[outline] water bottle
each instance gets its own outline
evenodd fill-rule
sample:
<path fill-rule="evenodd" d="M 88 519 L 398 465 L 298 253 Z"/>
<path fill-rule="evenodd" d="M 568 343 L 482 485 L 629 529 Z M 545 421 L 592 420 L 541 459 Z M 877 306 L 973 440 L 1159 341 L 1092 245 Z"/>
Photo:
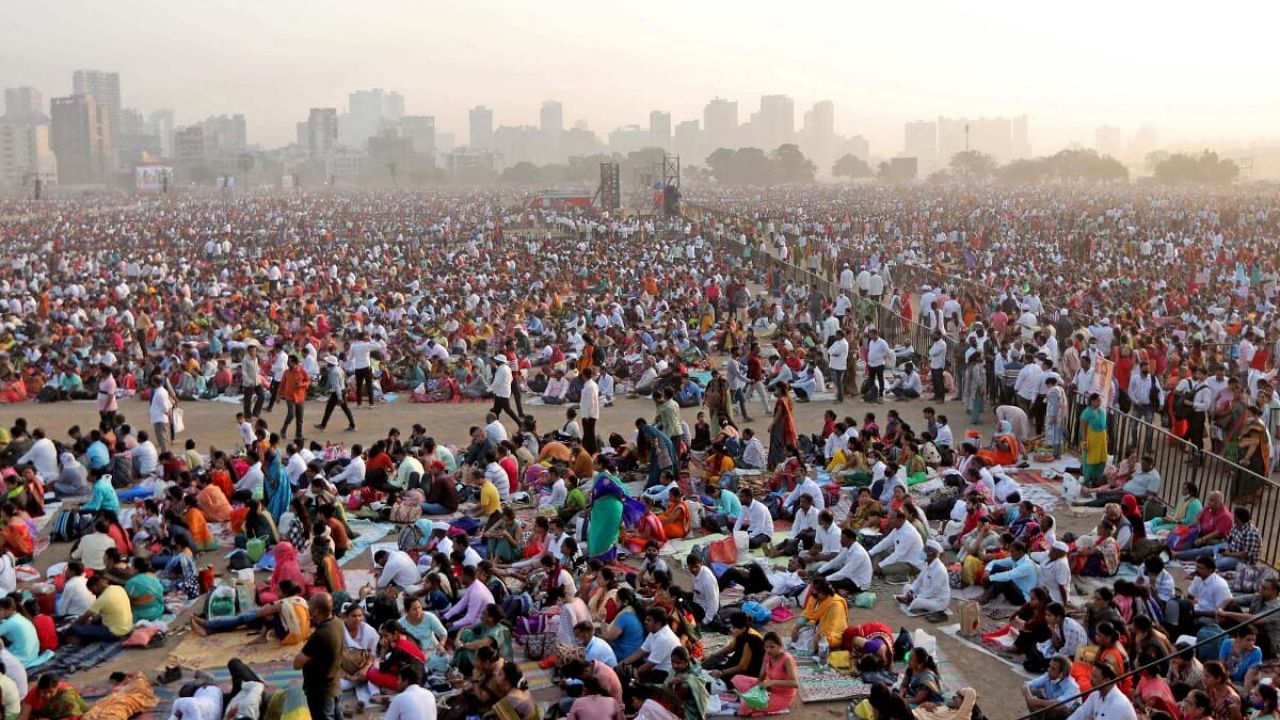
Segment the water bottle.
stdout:
<path fill-rule="evenodd" d="M 824 636 L 819 639 L 817 646 L 817 657 L 819 665 L 824 665 L 827 663 L 830 649 L 828 639 Z"/>

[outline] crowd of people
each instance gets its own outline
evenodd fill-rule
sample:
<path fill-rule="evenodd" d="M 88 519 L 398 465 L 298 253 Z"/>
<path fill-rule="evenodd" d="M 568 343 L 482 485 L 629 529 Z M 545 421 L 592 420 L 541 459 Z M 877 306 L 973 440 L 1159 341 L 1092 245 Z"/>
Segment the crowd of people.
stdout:
<path fill-rule="evenodd" d="M 981 608 L 1012 616 L 977 639 L 1040 677 L 1025 686 L 1027 710 L 1043 717 L 1274 717 L 1278 590 L 1253 514 L 1264 511 L 1274 438 L 1278 208 L 1243 191 L 1207 196 L 1150 190 L 952 190 L 925 188 L 716 190 L 690 196 L 710 210 L 670 222 L 522 209 L 500 194 L 367 194 L 160 200 L 93 207 L 70 200 L 17 209 L 0 222 L 10 262 L 0 269 L 0 395 L 7 403 L 93 400 L 93 421 L 55 436 L 18 418 L 1 437 L 4 488 L 0 612 L 4 704 L 32 717 L 73 718 L 85 709 L 72 684 L 39 670 L 60 645 L 116 642 L 166 613 L 166 597 L 196 602 L 193 633 L 256 629 L 261 641 L 296 646 L 302 694 L 271 690 L 247 668 L 233 668 L 231 693 L 207 682 L 184 685 L 173 716 L 221 717 L 232 709 L 301 703 L 317 719 L 382 707 L 390 717 L 659 718 L 783 713 L 797 700 L 801 665 L 819 658 L 866 683 L 858 712 L 874 718 L 970 718 L 979 694 L 944 677 L 928 648 L 902 648 L 886 622 L 851 623 L 851 605 L 897 601 L 903 614 L 941 621 L 969 587 Z M 1174 500 L 1144 447 L 1120 458 L 1108 428 L 1124 412 L 1191 443 L 1190 463 L 1213 451 L 1242 469 L 1226 494 L 1188 481 Z M 369 433 L 352 406 L 483 401 L 489 411 L 465 436 L 426 421 L 342 448 L 315 439 L 339 410 L 352 434 Z M 1079 447 L 1078 503 L 1103 510 L 1095 527 L 1078 534 L 1059 530 L 1051 508 L 1027 499 L 1022 470 L 1036 447 L 1051 461 Z M 62 502 L 49 535 L 72 543 L 52 610 L 20 592 L 17 568 L 33 564 L 46 502 Z M 349 587 L 341 562 L 356 546 L 356 516 L 397 524 L 394 547 L 374 551 L 372 585 Z M 229 543 L 241 568 L 271 556 L 271 577 L 244 599 L 200 570 L 206 554 Z M 184 404 L 225 401 L 240 442 L 204 452 L 183 423 Z M 520 659 L 543 659 L 561 693 L 549 707 L 531 693 Z M 893 347 L 885 320 L 925 329 L 927 348 Z M 831 403 L 820 427 L 800 429 L 795 403 Z M 991 432 L 953 430 L 943 405 L 956 399 L 971 427 L 993 423 Z M 527 407 L 564 406 L 564 424 L 542 429 Z M 885 401 L 930 403 L 916 428 Z M 1176 562 L 1195 567 L 1188 586 L 1176 589 Z"/>

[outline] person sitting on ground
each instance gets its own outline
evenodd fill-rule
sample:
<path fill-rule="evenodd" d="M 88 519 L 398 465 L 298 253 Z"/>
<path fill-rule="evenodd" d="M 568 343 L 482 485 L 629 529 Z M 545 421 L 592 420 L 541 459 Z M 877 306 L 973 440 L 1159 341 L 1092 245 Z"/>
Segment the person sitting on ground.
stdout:
<path fill-rule="evenodd" d="M 74 644 L 88 644 L 94 642 L 113 642 L 127 637 L 132 630 L 134 620 L 130 598 L 122 586 L 112 585 L 101 575 L 96 575 L 88 580 L 88 588 L 96 597 L 94 604 L 82 615 L 70 629 L 68 640 Z"/>
<path fill-rule="evenodd" d="M 246 626 L 260 631 L 257 641 L 264 642 L 270 632 L 285 646 L 303 643 L 310 636 L 311 624 L 307 600 L 303 596 L 303 588 L 292 581 L 286 580 L 280 583 L 280 590 L 283 596 L 277 601 L 244 611 L 239 615 L 212 618 L 194 614 L 191 621 L 192 632 L 199 635 L 227 632 Z"/>

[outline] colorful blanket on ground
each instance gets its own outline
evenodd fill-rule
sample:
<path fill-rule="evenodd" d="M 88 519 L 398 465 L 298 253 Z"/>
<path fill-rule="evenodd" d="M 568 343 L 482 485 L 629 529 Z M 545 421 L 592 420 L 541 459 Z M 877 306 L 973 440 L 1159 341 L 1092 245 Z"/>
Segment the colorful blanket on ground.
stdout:
<path fill-rule="evenodd" d="M 291 661 L 300 646 L 284 646 L 274 639 L 263 643 L 250 643 L 250 639 L 245 632 L 233 631 L 205 636 L 188 634 L 172 651 L 164 664 L 200 669 L 225 667 L 228 661 L 237 657 L 255 668 L 260 664 Z"/>
<path fill-rule="evenodd" d="M 253 669 L 265 682 L 268 693 L 278 691 L 294 683 L 301 682 L 301 672 L 293 669 L 290 662 L 274 662 L 262 664 L 251 664 Z M 153 690 L 160 703 L 153 711 L 137 714 L 130 720 L 161 720 L 169 717 L 173 702 L 182 686 L 190 680 L 189 673 L 187 678 L 165 685 L 154 685 Z M 230 691 L 230 677 L 227 667 L 206 669 L 205 673 L 225 691 Z M 85 695 L 85 699 L 91 699 L 89 695 Z"/>
<path fill-rule="evenodd" d="M 836 671 L 827 665 L 820 666 L 809 658 L 797 658 L 797 668 L 799 683 L 798 695 L 803 704 L 860 698 L 869 696 L 870 686 L 858 678 L 850 677 L 847 672 Z"/>
<path fill-rule="evenodd" d="M 115 641 L 76 646 L 68 645 L 60 647 L 47 662 L 28 669 L 28 677 L 34 677 L 47 673 L 53 673 L 62 677 L 94 667 L 110 660 L 125 650 L 121 641 Z"/>
<path fill-rule="evenodd" d="M 360 534 L 352 542 L 351 547 L 338 563 L 342 567 L 361 555 L 371 546 L 396 529 L 395 524 L 373 522 L 368 520 L 354 519 L 349 522 L 352 531 Z"/>

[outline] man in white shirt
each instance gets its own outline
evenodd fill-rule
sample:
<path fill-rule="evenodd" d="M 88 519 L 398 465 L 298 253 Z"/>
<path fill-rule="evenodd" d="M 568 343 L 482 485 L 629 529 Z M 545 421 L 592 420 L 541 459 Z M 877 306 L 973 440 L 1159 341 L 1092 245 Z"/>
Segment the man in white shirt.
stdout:
<path fill-rule="evenodd" d="M 895 598 L 899 603 L 907 605 L 908 615 L 920 615 L 943 612 L 948 608 L 951 600 L 951 591 L 947 568 L 940 558 L 942 547 L 936 540 L 930 540 L 925 546 L 926 565 L 917 577 L 908 585 L 905 593 Z"/>
<path fill-rule="evenodd" d="M 59 478 L 59 469 L 56 445 L 51 439 L 47 438 L 44 429 L 37 427 L 31 432 L 35 443 L 15 462 L 18 469 L 27 464 L 33 464 L 37 472 L 45 482 L 50 483 Z"/>
<path fill-rule="evenodd" d="M 359 408 L 362 396 L 367 397 L 370 406 L 374 406 L 373 393 L 372 352 L 382 349 L 378 343 L 369 341 L 369 331 L 362 331 L 357 335 L 357 340 L 348 347 L 348 355 L 355 378 L 356 407 Z"/>
<path fill-rule="evenodd" d="M 161 453 L 168 451 L 172 413 L 174 403 L 160 376 L 152 376 L 151 385 L 151 397 L 149 407 L 149 420 L 155 434 L 155 440 Z"/>
<path fill-rule="evenodd" d="M 1068 602 L 1071 585 L 1071 572 L 1068 558 L 1069 546 L 1061 541 L 1055 541 L 1051 547 L 1045 560 L 1039 568 L 1039 584 L 1048 590 L 1051 600 L 1066 605 Z"/>
<path fill-rule="evenodd" d="M 932 335 L 933 341 L 928 351 L 928 357 L 931 374 L 931 381 L 934 402 L 941 403 L 946 401 L 945 367 L 948 354 L 948 347 L 941 330 L 934 330 Z"/>
<path fill-rule="evenodd" d="M 511 406 L 513 376 L 507 356 L 499 354 L 493 357 L 493 361 L 495 365 L 493 378 L 486 391 L 493 396 L 494 404 L 490 411 L 499 419 L 504 411 L 520 426 L 520 418 Z"/>
<path fill-rule="evenodd" d="M 401 590 L 406 590 L 419 584 L 421 580 L 421 576 L 416 564 L 406 552 L 399 550 L 380 550 L 375 554 L 374 561 L 376 567 L 375 572 L 377 576 L 376 588 L 381 590 L 393 585 Z"/>
<path fill-rule="evenodd" d="M 923 388 L 921 379 L 912 362 L 905 362 L 903 366 L 903 374 L 896 379 L 889 391 L 895 399 L 902 400 L 916 399 L 921 396 Z"/>
<path fill-rule="evenodd" d="M 245 458 L 250 462 L 250 466 L 243 476 L 234 485 L 235 491 L 250 491 L 254 497 L 261 498 L 264 479 L 264 474 L 260 459 L 255 450 L 250 450 Z M 359 479 L 363 482 L 363 476 Z"/>
<path fill-rule="evenodd" d="M 818 525 L 819 510 L 814 507 L 812 496 L 807 495 L 800 495 L 794 507 L 792 522 L 791 536 L 775 548 L 770 545 L 765 545 L 764 550 L 765 555 L 771 557 L 779 555 L 795 555 L 801 550 L 814 544 Z"/>
<path fill-rule="evenodd" d="M 672 671 L 671 660 L 672 651 L 681 646 L 681 642 L 670 627 L 670 619 L 665 609 L 652 607 L 645 612 L 644 627 L 648 634 L 640 648 L 628 657 L 621 660 L 619 664 L 633 667 L 636 678 L 644 684 L 663 684 Z"/>
<path fill-rule="evenodd" d="M 403 666 L 399 672 L 400 690 L 393 698 L 387 708 L 384 720 L 437 720 L 437 706 L 433 692 L 423 686 L 423 672 L 421 668 L 409 662 Z"/>
<path fill-rule="evenodd" d="M 276 346 L 272 355 L 270 368 L 271 378 L 266 412 L 271 413 L 278 398 L 280 386 L 288 366 L 288 355 L 282 346 Z"/>
<path fill-rule="evenodd" d="M 745 487 L 739 490 L 739 498 L 742 505 L 742 512 L 735 522 L 733 532 L 744 531 L 749 534 L 749 545 L 751 549 L 756 549 L 771 541 L 774 530 L 773 519 L 767 507 L 761 502 L 754 499 L 751 491 Z"/>
<path fill-rule="evenodd" d="M 581 374 L 584 379 L 579 406 L 579 415 L 581 419 L 583 448 L 594 455 L 599 451 L 596 430 L 596 424 L 600 415 L 600 405 L 599 388 L 594 378 L 594 370 L 586 367 Z"/>
<path fill-rule="evenodd" d="M 826 577 L 834 589 L 857 593 L 868 589 L 871 585 L 873 573 L 873 563 L 865 548 L 858 543 L 857 531 L 847 527 L 841 530 L 841 550 L 833 557 L 815 568 L 816 574 Z"/>
<path fill-rule="evenodd" d="M 1084 703 L 1069 716 L 1067 720 L 1136 720 L 1137 716 L 1132 703 L 1122 690 L 1114 682 L 1117 676 L 1116 670 L 1108 663 L 1098 662 L 1093 664 L 1090 680 L 1093 690 Z"/>
<path fill-rule="evenodd" d="M 878 388 L 878 396 L 882 396 L 886 391 L 884 375 L 886 366 L 893 358 L 893 352 L 891 347 L 879 334 L 877 328 L 870 328 L 867 332 L 868 336 L 867 357 L 867 369 L 868 377 L 874 380 Z"/>
<path fill-rule="evenodd" d="M 719 605 L 719 587 L 717 578 L 710 568 L 705 565 L 697 554 L 691 553 L 687 559 L 688 571 L 693 578 L 692 591 L 692 602 L 689 608 L 698 623 L 702 625 L 707 625 L 715 620 Z"/>
<path fill-rule="evenodd" d="M 753 428 L 744 428 L 742 435 L 745 444 L 742 459 L 738 466 L 744 469 L 764 469 L 767 459 L 763 444 L 756 435 Z"/>
<path fill-rule="evenodd" d="M 156 472 L 158 465 L 158 454 L 155 445 L 151 443 L 149 435 L 144 431 L 140 431 L 137 436 L 137 445 L 129 452 L 135 476 L 139 478 L 144 478 L 150 476 Z M 164 433 L 168 432 L 166 427 Z"/>
<path fill-rule="evenodd" d="M 814 508 L 821 510 L 825 508 L 825 498 L 821 488 L 813 477 L 805 476 L 782 502 L 782 508 L 790 510 L 801 497 L 808 496 L 811 500 Z"/>
<path fill-rule="evenodd" d="M 831 370 L 836 388 L 836 402 L 843 402 L 844 376 L 848 368 L 849 344 L 842 330 L 838 330 L 835 334 L 835 340 L 828 349 L 828 366 Z"/>
<path fill-rule="evenodd" d="M 62 593 L 58 600 L 57 613 L 59 617 L 68 617 L 77 618 L 84 614 L 95 601 L 96 597 L 87 587 L 87 578 L 84 574 L 84 564 L 76 559 L 68 562 L 64 575 L 65 579 L 64 588 Z"/>
<path fill-rule="evenodd" d="M 1216 572 L 1216 561 L 1212 555 L 1202 555 L 1195 560 L 1195 577 L 1187 589 L 1187 599 L 1191 601 L 1196 621 L 1200 622 L 1199 618 L 1205 618 L 1205 623 L 1214 621 L 1216 612 L 1224 608 L 1233 597 L 1227 581 Z M 1175 626 L 1179 625 L 1179 617 L 1166 621 Z M 1177 603 L 1169 603 L 1170 610 Z"/>
<path fill-rule="evenodd" d="M 364 483 L 366 468 L 363 447 L 359 444 L 353 444 L 351 448 L 351 458 L 345 467 L 329 480 L 336 486 L 358 487 Z M 260 465 L 258 474 L 261 474 Z M 236 488 L 239 489 L 239 483 Z"/>
<path fill-rule="evenodd" d="M 489 412 L 486 416 L 486 424 L 484 427 L 485 434 L 490 442 L 495 446 L 499 445 L 502 442 L 509 439 L 509 434 L 505 427 L 500 421 L 500 417 L 493 412 Z"/>
<path fill-rule="evenodd" d="M 869 553 L 873 558 L 884 553 L 888 553 L 886 557 L 876 565 L 875 574 L 882 577 L 890 575 L 904 575 L 913 576 L 924 567 L 923 540 L 916 528 L 906 522 L 906 515 L 894 509 L 889 517 L 890 533 L 870 549 Z"/>

